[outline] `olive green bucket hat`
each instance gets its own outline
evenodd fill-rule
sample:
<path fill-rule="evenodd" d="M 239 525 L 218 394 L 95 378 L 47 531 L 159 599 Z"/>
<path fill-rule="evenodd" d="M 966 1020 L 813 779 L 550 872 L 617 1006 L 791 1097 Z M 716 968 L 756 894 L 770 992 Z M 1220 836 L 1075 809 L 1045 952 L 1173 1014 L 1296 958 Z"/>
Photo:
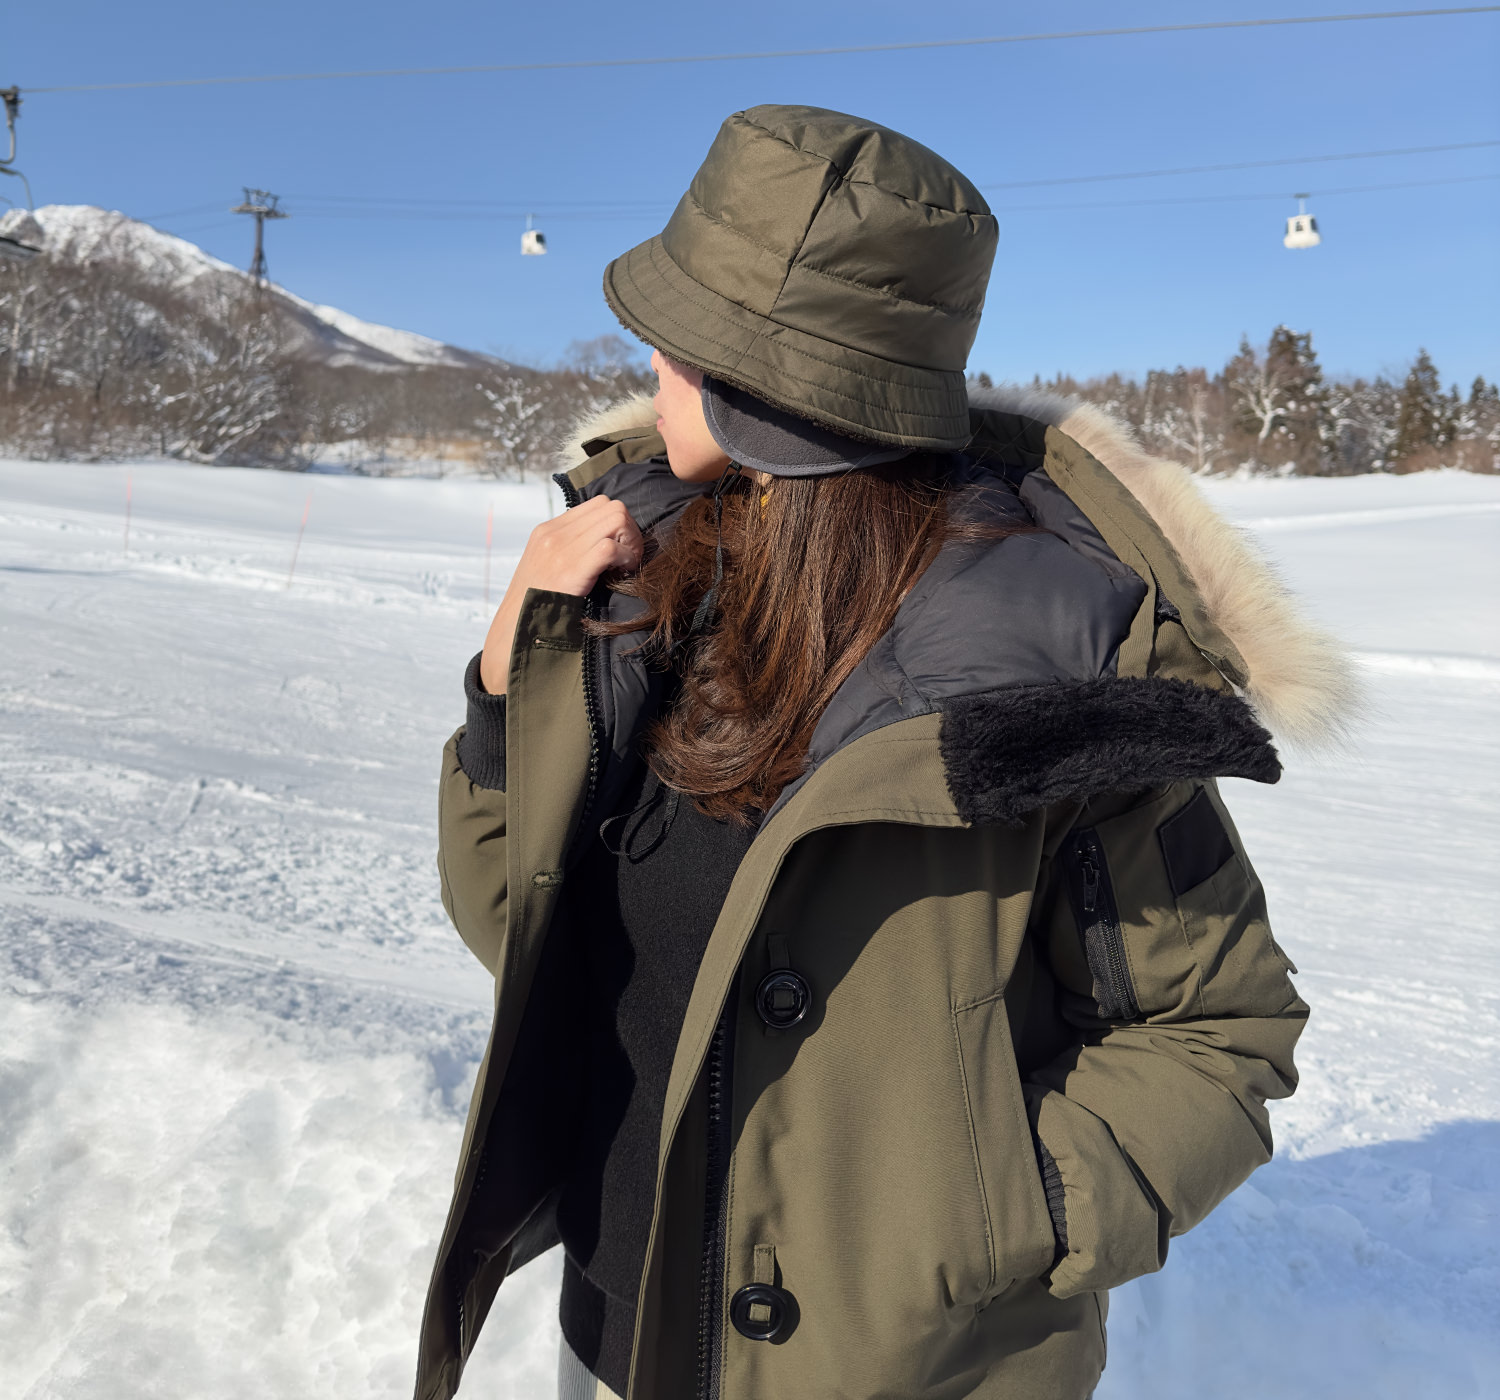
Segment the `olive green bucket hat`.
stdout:
<path fill-rule="evenodd" d="M 766 401 L 853 438 L 915 449 L 958 450 L 971 437 L 964 368 L 977 330 L 997 239 L 996 221 L 976 188 L 950 163 L 902 134 L 854 117 L 809 106 L 760 106 L 728 118 L 663 232 L 611 262 L 604 275 L 604 295 L 623 325 L 663 353 Z"/>

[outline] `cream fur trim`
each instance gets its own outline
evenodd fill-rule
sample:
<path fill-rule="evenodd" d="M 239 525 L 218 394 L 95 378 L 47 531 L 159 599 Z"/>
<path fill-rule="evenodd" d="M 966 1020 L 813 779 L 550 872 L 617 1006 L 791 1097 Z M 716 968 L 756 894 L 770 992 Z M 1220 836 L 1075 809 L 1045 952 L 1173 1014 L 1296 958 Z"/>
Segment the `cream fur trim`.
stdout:
<path fill-rule="evenodd" d="M 1011 386 L 971 392 L 974 406 L 1021 414 L 1057 428 L 1082 446 L 1121 481 L 1161 529 L 1197 586 L 1206 611 L 1240 652 L 1248 676 L 1244 694 L 1273 735 L 1297 748 L 1318 748 L 1343 740 L 1362 705 L 1363 688 L 1352 660 L 1338 640 L 1305 617 L 1292 594 L 1245 533 L 1217 514 L 1183 465 L 1146 453 L 1128 425 L 1098 407 L 1071 398 Z M 655 422 L 649 393 L 641 392 L 584 418 L 575 428 L 557 459 L 560 470 L 569 470 L 581 460 L 579 443 L 628 428 L 648 428 Z"/>
<path fill-rule="evenodd" d="M 585 460 L 581 444 L 601 436 L 630 429 L 653 430 L 657 415 L 652 406 L 653 392 L 641 390 L 622 399 L 582 416 L 575 422 L 554 456 L 554 472 L 569 472 Z"/>

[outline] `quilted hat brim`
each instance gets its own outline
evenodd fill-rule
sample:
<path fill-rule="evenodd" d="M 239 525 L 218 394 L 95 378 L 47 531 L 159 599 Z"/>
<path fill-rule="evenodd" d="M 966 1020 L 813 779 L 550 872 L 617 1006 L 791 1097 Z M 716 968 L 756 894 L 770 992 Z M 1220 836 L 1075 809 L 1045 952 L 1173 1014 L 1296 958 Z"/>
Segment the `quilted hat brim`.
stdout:
<path fill-rule="evenodd" d="M 971 437 L 964 373 L 901 364 L 789 327 L 727 298 L 695 280 L 673 261 L 658 235 L 617 257 L 604 272 L 604 295 L 619 321 L 644 341 L 672 357 L 776 405 L 859 440 L 917 449 L 960 450 Z"/>

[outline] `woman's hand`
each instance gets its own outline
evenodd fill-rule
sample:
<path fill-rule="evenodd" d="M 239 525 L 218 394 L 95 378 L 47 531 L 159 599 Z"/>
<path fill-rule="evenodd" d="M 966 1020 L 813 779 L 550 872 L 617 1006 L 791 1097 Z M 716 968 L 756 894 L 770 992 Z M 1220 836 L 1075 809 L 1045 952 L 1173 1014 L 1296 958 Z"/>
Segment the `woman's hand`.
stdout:
<path fill-rule="evenodd" d="M 610 571 L 632 572 L 641 566 L 643 536 L 624 505 L 601 494 L 534 528 L 488 633 L 481 660 L 480 675 L 485 691 L 498 696 L 506 691 L 513 638 L 523 598 L 529 588 L 587 597 L 603 574 Z"/>

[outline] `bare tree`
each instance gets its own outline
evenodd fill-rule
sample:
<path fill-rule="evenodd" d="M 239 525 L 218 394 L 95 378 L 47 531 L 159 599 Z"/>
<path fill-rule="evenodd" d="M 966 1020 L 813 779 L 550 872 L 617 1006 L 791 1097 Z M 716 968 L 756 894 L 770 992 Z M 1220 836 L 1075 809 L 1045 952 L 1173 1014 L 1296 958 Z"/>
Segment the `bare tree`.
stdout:
<path fill-rule="evenodd" d="M 493 385 L 478 383 L 475 387 L 488 403 L 491 410 L 486 422 L 489 437 L 485 459 L 492 473 L 497 476 L 522 476 L 535 457 L 538 446 L 537 420 L 545 410 L 544 392 L 535 383 L 515 376 L 506 376 Z"/>
<path fill-rule="evenodd" d="M 1264 352 L 1252 346 L 1243 336 L 1238 352 L 1226 367 L 1225 379 L 1237 428 L 1251 439 L 1252 460 L 1263 468 L 1289 467 L 1299 472 L 1315 474 L 1325 470 L 1328 445 L 1326 414 L 1327 391 L 1309 332 L 1294 332 L 1284 325 L 1274 328 Z"/>
<path fill-rule="evenodd" d="M 1205 370 L 1179 368 L 1174 372 L 1152 371 L 1148 375 L 1140 430 L 1146 445 L 1184 462 L 1196 473 L 1210 472 L 1225 455 L 1226 433 L 1222 385 L 1210 380 Z"/>
<path fill-rule="evenodd" d="M 154 404 L 172 455 L 207 463 L 250 461 L 295 462 L 301 436 L 287 419 L 292 372 L 281 352 L 281 334 L 274 305 L 247 292 L 239 296 L 216 292 L 207 314 L 195 317 L 175 348 L 171 372 L 163 377 Z"/>

